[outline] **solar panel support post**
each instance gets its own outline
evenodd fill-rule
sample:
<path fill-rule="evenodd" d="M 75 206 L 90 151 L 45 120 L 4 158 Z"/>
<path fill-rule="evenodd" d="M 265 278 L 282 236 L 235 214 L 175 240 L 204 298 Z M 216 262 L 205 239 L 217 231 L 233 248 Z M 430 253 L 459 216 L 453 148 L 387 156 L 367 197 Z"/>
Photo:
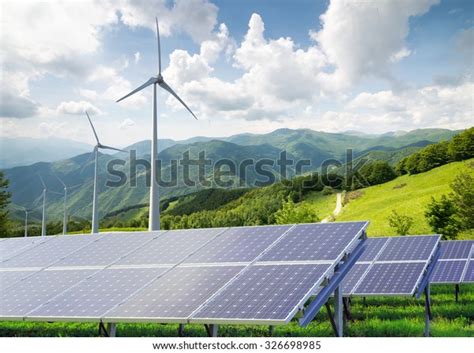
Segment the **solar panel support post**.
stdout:
<path fill-rule="evenodd" d="M 108 323 L 107 326 L 108 337 L 116 337 L 116 323 Z"/>
<path fill-rule="evenodd" d="M 184 324 L 179 324 L 178 329 L 178 336 L 180 337 L 184 337 Z"/>
<path fill-rule="evenodd" d="M 335 335 L 337 336 L 337 326 L 335 322 L 334 317 L 331 310 L 330 306 L 328 302 L 326 302 L 325 305 L 327 311 L 328 317 L 330 321 L 331 326 Z"/>
<path fill-rule="evenodd" d="M 343 335 L 343 329 L 344 325 L 343 316 L 342 290 L 341 286 L 338 286 L 334 292 L 334 303 L 335 301 L 334 308 L 335 313 L 336 333 L 336 337 L 342 337 Z"/>
<path fill-rule="evenodd" d="M 432 318 L 431 308 L 430 291 L 430 286 L 428 282 L 428 284 L 424 289 L 425 295 L 425 325 L 424 336 L 429 338 L 430 334 L 430 321 Z"/>
<path fill-rule="evenodd" d="M 217 337 L 218 335 L 218 325 L 214 324 L 207 324 L 203 325 L 205 326 L 207 333 L 209 337 Z"/>
<path fill-rule="evenodd" d="M 274 327 L 275 326 L 271 325 L 269 327 L 269 335 L 270 337 L 273 336 L 274 332 Z"/>
<path fill-rule="evenodd" d="M 305 327 L 312 321 L 322 307 L 328 300 L 331 294 L 335 292 L 346 275 L 362 254 L 365 248 L 366 233 L 364 232 L 360 242 L 350 254 L 346 255 L 342 262 L 337 267 L 333 275 L 329 280 L 327 285 L 323 288 L 312 302 L 308 305 L 304 311 L 304 316 L 299 321 L 300 326 Z"/>
<path fill-rule="evenodd" d="M 105 326 L 103 322 L 101 320 L 99 323 L 98 333 L 99 337 L 107 337 L 109 336 L 108 331 Z"/>
<path fill-rule="evenodd" d="M 455 300 L 456 304 L 458 302 L 459 292 L 459 284 L 456 284 L 455 287 Z"/>
<path fill-rule="evenodd" d="M 348 297 L 343 297 L 343 300 L 344 312 L 346 320 L 348 321 L 352 320 L 350 309 L 350 298 Z"/>

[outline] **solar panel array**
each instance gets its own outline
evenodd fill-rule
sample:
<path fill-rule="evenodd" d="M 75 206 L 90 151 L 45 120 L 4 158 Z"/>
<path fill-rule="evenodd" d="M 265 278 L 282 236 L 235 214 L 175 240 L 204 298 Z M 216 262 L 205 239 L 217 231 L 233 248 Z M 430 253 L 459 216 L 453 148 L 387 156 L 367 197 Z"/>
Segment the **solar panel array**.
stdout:
<path fill-rule="evenodd" d="M 426 270 L 439 248 L 440 236 L 412 236 L 369 238 L 366 242 L 366 248 L 356 264 L 352 268 L 342 282 L 342 291 L 344 296 L 402 295 L 410 296 L 414 294 L 425 274 Z"/>
<path fill-rule="evenodd" d="M 440 284 L 451 284 L 470 283 L 474 282 L 474 240 L 462 240 L 460 241 L 441 241 L 441 254 L 434 271 L 431 281 L 431 283 Z"/>
<path fill-rule="evenodd" d="M 337 263 L 358 244 L 367 222 L 203 229 L 47 237 L 12 239 L 0 242 L 0 320 L 137 322 L 198 322 L 217 323 L 222 322 L 279 324 L 288 322 L 325 280 L 331 276 Z"/>

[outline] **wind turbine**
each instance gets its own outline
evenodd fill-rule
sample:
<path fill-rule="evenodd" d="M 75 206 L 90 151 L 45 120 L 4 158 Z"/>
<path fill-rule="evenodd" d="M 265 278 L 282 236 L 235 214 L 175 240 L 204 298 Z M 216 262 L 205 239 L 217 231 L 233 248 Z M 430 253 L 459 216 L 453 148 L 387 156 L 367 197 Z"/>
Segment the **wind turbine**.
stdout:
<path fill-rule="evenodd" d="M 160 229 L 160 212 L 158 183 L 156 179 L 157 173 L 156 167 L 157 153 L 157 146 L 158 142 L 157 135 L 157 85 L 171 94 L 190 112 L 193 117 L 197 120 L 197 117 L 178 95 L 173 90 L 164 80 L 161 71 L 161 52 L 158 20 L 155 16 L 156 24 L 158 55 L 158 75 L 152 77 L 145 83 L 123 97 L 116 101 L 119 102 L 128 97 L 153 84 L 153 110 L 152 133 L 151 156 L 151 183 L 150 194 L 149 217 L 149 231 L 158 230 Z"/>
<path fill-rule="evenodd" d="M 42 199 L 43 203 L 42 208 L 42 226 L 41 235 L 42 237 L 46 236 L 46 212 L 45 214 L 46 208 L 46 196 L 47 188 L 40 174 L 38 174 L 39 177 L 43 186 Z"/>
<path fill-rule="evenodd" d="M 99 230 L 98 223 L 98 165 L 99 149 L 106 149 L 124 152 L 126 151 L 119 149 L 101 144 L 97 135 L 96 131 L 90 118 L 86 110 L 86 114 L 93 132 L 95 138 L 97 143 L 94 148 L 95 158 L 94 177 L 93 200 L 92 225 L 91 233 L 93 234 L 98 233 L 98 228 Z"/>
<path fill-rule="evenodd" d="M 64 202 L 63 221 L 63 235 L 66 235 L 67 233 L 67 203 L 68 189 L 65 183 L 54 173 L 55 176 L 60 182 L 63 186 L 64 194 Z"/>
<path fill-rule="evenodd" d="M 25 213 L 25 222 L 24 237 L 27 237 L 28 235 L 28 216 L 29 210 L 24 207 L 23 209 Z"/>

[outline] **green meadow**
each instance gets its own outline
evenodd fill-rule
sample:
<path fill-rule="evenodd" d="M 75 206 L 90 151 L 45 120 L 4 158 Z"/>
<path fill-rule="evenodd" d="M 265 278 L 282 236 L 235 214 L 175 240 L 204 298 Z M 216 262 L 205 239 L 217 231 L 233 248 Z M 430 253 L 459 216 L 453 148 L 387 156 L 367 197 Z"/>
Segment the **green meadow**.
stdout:
<path fill-rule="evenodd" d="M 439 199 L 441 195 L 451 193 L 450 185 L 456 176 L 462 172 L 468 173 L 474 176 L 474 159 L 461 162 L 454 162 L 431 170 L 427 172 L 413 175 L 403 175 L 389 182 L 350 192 L 346 196 L 346 203 L 336 221 L 369 220 L 368 236 L 386 236 L 395 235 L 394 230 L 388 226 L 388 218 L 393 209 L 400 214 L 412 217 L 414 222 L 409 234 L 424 234 L 433 233 L 424 216 L 426 208 L 432 197 Z M 461 234 L 461 238 L 469 238 L 474 239 L 474 233 L 468 232 Z"/>

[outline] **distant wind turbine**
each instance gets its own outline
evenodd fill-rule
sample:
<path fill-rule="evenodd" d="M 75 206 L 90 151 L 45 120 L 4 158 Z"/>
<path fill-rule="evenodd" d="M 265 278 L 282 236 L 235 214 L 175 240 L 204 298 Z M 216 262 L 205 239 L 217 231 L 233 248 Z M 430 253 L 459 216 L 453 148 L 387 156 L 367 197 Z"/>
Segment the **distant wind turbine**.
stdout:
<path fill-rule="evenodd" d="M 97 143 L 94 148 L 95 158 L 94 177 L 93 200 L 92 225 L 91 233 L 93 234 L 98 233 L 98 228 L 99 230 L 98 223 L 98 165 L 99 149 L 106 149 L 124 152 L 126 151 L 120 149 L 104 145 L 100 143 L 100 142 L 93 124 L 86 110 L 86 115 L 88 119 Z"/>
<path fill-rule="evenodd" d="M 64 194 L 64 201 L 63 220 L 63 235 L 66 235 L 67 233 L 67 203 L 68 189 L 66 185 L 59 177 L 59 176 L 54 173 L 55 176 L 60 182 L 63 186 Z"/>
<path fill-rule="evenodd" d="M 43 186 L 42 199 L 43 203 L 42 208 L 42 226 L 41 235 L 42 237 L 46 236 L 46 198 L 47 188 L 40 174 L 38 174 L 38 175 Z"/>
<path fill-rule="evenodd" d="M 158 183 L 156 179 L 157 173 L 156 167 L 157 153 L 157 146 L 158 142 L 157 135 L 157 85 L 172 94 L 190 113 L 197 121 L 197 117 L 178 95 L 173 90 L 164 80 L 161 71 L 161 52 L 158 19 L 155 17 L 156 23 L 158 54 L 158 74 L 156 77 L 152 77 L 145 83 L 123 97 L 116 101 L 119 102 L 128 97 L 153 84 L 153 112 L 152 133 L 151 156 L 151 185 L 150 194 L 149 217 L 149 230 L 151 231 L 160 229 L 160 212 Z"/>
<path fill-rule="evenodd" d="M 23 208 L 23 209 L 25 213 L 25 222 L 24 237 L 27 237 L 28 235 L 28 216 L 29 210 L 25 208 Z"/>

